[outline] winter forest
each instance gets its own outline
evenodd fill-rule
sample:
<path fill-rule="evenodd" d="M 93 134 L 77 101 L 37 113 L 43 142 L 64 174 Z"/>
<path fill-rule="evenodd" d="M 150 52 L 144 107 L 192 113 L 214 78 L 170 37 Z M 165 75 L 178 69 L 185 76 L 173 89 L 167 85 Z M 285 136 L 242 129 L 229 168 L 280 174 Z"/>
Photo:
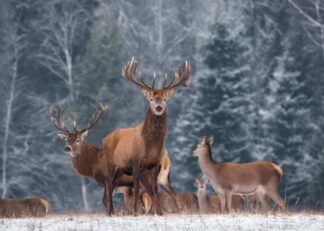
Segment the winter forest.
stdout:
<path fill-rule="evenodd" d="M 135 126 L 144 119 L 148 104 L 138 88 L 123 79 L 121 73 L 122 68 L 133 55 L 138 59 L 142 77 L 149 81 L 155 72 L 160 85 L 165 72 L 171 77 L 174 69 L 188 60 L 192 67 L 189 89 L 179 89 L 168 103 L 168 129 L 166 147 L 172 162 L 171 173 L 171 183 L 177 191 L 196 191 L 192 177 L 202 176 L 196 158 L 191 155 L 201 136 L 211 134 L 216 138 L 212 148 L 214 160 L 225 162 L 246 162 L 258 160 L 272 161 L 283 168 L 284 176 L 280 184 L 280 193 L 291 209 L 324 209 L 324 1 L 320 0 L 206 0 L 164 1 L 132 0 L 117 1 L 107 0 L 7 0 L 1 2 L 0 13 L 0 176 L 0 197 L 18 198 L 32 196 L 41 196 L 51 203 L 53 211 L 104 211 L 101 199 L 103 191 L 93 180 L 81 177 L 72 169 L 69 156 L 64 153 L 64 142 L 58 138 L 57 132 L 50 120 L 49 108 L 55 104 L 68 105 L 65 119 L 70 127 L 75 119 L 81 127 L 88 122 L 93 112 L 91 104 L 97 105 L 101 102 L 108 105 L 108 111 L 89 133 L 88 142 L 99 146 L 105 135 L 118 128 Z"/>

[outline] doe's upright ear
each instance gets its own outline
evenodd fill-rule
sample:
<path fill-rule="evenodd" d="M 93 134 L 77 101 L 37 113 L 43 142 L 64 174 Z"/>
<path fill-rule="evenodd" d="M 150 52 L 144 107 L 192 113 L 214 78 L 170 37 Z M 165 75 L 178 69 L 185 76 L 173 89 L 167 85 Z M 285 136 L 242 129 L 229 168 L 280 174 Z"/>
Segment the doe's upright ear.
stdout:
<path fill-rule="evenodd" d="M 141 91 L 144 96 L 149 100 L 150 100 L 151 96 L 151 92 L 148 90 L 144 88 L 141 88 Z"/>
<path fill-rule="evenodd" d="M 66 133 L 58 132 L 57 134 L 60 139 L 65 140 L 67 139 L 68 135 Z"/>
<path fill-rule="evenodd" d="M 82 143 L 83 142 L 86 140 L 86 139 L 88 135 L 88 130 L 86 130 L 81 134 L 80 138 Z"/>
<path fill-rule="evenodd" d="M 197 184 L 199 183 L 199 179 L 195 177 L 192 177 L 193 182 Z"/>
<path fill-rule="evenodd" d="M 214 139 L 213 135 L 212 135 L 208 137 L 207 142 L 210 144 L 208 145 L 212 145 L 214 141 Z"/>

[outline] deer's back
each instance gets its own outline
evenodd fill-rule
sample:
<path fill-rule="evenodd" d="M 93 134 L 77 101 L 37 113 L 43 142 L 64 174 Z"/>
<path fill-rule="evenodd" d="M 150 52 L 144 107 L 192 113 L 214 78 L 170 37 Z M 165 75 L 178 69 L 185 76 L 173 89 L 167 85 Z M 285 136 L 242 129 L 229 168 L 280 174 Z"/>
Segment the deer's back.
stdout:
<path fill-rule="evenodd" d="M 31 216 L 40 217 L 45 216 L 48 211 L 49 207 L 49 203 L 47 201 L 40 198 L 27 198 L 25 199 L 1 199 L 0 202 L 0 215 L 3 217 L 11 217 L 15 218 L 22 217 L 33 217 Z"/>
<path fill-rule="evenodd" d="M 274 167 L 274 165 L 272 162 L 260 161 L 245 163 L 227 163 L 221 164 L 219 170 L 217 174 L 222 176 L 224 182 L 230 182 L 233 184 L 259 184 L 263 185 L 267 183 L 273 176 L 280 176 L 278 172 Z"/>

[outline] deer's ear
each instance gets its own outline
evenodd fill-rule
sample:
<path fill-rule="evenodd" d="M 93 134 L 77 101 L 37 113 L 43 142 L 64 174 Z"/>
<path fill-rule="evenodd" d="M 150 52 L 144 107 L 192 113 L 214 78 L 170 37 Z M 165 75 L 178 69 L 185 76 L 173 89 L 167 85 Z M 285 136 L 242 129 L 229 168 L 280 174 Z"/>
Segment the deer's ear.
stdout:
<path fill-rule="evenodd" d="M 151 95 L 149 90 L 145 89 L 146 88 L 141 88 L 142 93 L 149 101 L 151 96 Z"/>
<path fill-rule="evenodd" d="M 61 139 L 66 140 L 67 138 L 67 134 L 59 132 L 58 134 L 57 132 L 58 137 Z"/>
<path fill-rule="evenodd" d="M 206 144 L 206 136 L 202 136 L 204 137 L 201 137 L 201 144 L 204 145 Z"/>
<path fill-rule="evenodd" d="M 214 137 L 212 135 L 208 137 L 207 142 L 210 144 L 208 145 L 212 145 L 214 141 Z"/>
<path fill-rule="evenodd" d="M 174 94 L 175 90 L 176 89 L 172 88 L 168 90 L 167 89 L 166 95 L 167 99 L 171 98 Z"/>
<path fill-rule="evenodd" d="M 198 179 L 196 177 L 192 177 L 192 178 L 194 182 L 194 183 L 198 184 Z"/>
<path fill-rule="evenodd" d="M 88 130 L 85 130 L 81 135 L 80 137 L 82 142 L 87 138 L 88 134 Z"/>

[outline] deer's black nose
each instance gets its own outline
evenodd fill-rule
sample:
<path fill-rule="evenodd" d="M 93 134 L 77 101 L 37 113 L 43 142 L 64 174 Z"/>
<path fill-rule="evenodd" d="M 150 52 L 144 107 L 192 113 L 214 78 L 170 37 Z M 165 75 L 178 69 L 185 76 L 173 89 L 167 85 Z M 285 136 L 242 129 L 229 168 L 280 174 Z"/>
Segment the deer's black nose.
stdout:
<path fill-rule="evenodd" d="M 157 112 L 161 112 L 163 108 L 161 106 L 157 106 L 156 108 Z"/>
<path fill-rule="evenodd" d="M 71 151 L 71 147 L 69 146 L 65 146 L 64 149 L 65 152 L 70 152 Z"/>

